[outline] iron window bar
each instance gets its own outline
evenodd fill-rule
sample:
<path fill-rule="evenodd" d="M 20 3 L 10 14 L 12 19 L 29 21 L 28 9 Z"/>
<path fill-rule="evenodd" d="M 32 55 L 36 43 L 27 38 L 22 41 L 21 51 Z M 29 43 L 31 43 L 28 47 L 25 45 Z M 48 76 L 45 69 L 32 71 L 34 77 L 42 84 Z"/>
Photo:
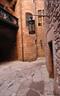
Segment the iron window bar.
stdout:
<path fill-rule="evenodd" d="M 34 15 L 32 16 L 44 17 L 51 17 L 48 15 Z"/>

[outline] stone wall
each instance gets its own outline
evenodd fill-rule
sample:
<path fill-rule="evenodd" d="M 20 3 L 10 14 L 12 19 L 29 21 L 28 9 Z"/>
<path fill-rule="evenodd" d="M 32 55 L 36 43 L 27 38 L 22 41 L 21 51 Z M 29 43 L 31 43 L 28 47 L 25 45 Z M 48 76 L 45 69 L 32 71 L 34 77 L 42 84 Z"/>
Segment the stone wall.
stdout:
<path fill-rule="evenodd" d="M 43 17 L 42 20 L 42 25 L 40 26 L 38 26 L 38 16 L 34 16 L 37 15 L 38 15 L 38 10 L 43 10 L 44 8 L 44 0 L 11 0 L 13 1 L 7 0 L 0 0 L 0 4 L 1 2 L 4 6 L 4 10 L 5 9 L 13 15 L 15 15 L 18 19 L 19 29 L 17 33 L 16 46 L 16 48 L 15 48 L 13 53 L 11 54 L 15 53 L 14 54 L 16 58 L 16 59 L 20 60 L 29 61 L 27 60 L 31 61 L 37 59 L 39 57 L 43 57 L 45 55 L 44 52 L 44 45 L 43 47 L 44 43 L 43 45 L 44 39 L 42 38 L 44 38 L 43 23 Z M 33 14 L 33 18 L 35 21 L 35 34 L 29 34 L 28 26 L 26 26 L 26 13 L 28 12 Z M 16 2 L 15 10 L 13 10 L 13 7 Z"/>
<path fill-rule="evenodd" d="M 44 56 L 44 52 L 42 48 L 41 47 L 40 41 L 41 39 L 43 44 L 43 39 L 42 41 L 43 35 L 43 26 L 38 27 L 38 15 L 36 18 L 34 15 L 37 14 L 39 9 L 40 9 L 40 10 L 44 8 L 42 1 L 43 0 L 37 0 L 37 2 L 33 2 L 33 0 L 19 0 L 21 1 L 18 0 L 16 6 L 16 14 L 15 12 L 16 15 L 19 19 L 19 28 L 17 36 L 17 49 L 18 59 L 21 60 L 22 60 L 26 61 L 31 60 L 29 61 L 34 60 L 39 57 Z M 27 26 L 26 25 L 26 12 L 29 12 L 33 14 L 33 16 L 34 19 L 36 23 L 35 26 L 36 24 L 35 29 L 35 34 L 29 34 L 29 31 Z M 40 8 L 41 3 L 42 5 Z M 39 7 L 38 5 L 39 3 Z"/>
<path fill-rule="evenodd" d="M 38 22 L 38 16 L 35 17 L 36 21 L 36 28 L 37 40 L 37 49 L 38 57 L 43 57 L 45 55 L 44 52 L 44 41 L 43 37 L 44 39 L 44 35 L 43 22 L 43 17 L 41 17 L 42 22 L 40 21 L 41 22 L 41 26 L 38 25 L 39 20 Z M 44 10 L 44 0 L 35 0 L 35 14 L 38 14 L 38 10 Z M 41 45 L 42 42 L 42 47 Z"/>
<path fill-rule="evenodd" d="M 48 51 L 47 49 L 48 52 L 46 53 L 50 53 L 49 52 L 48 44 L 50 40 L 51 41 L 52 39 L 53 45 L 53 59 L 54 63 L 53 61 L 54 67 L 54 81 L 55 79 L 54 83 L 55 82 L 54 86 L 55 84 L 54 88 L 55 90 L 54 91 L 56 95 L 56 96 L 60 96 L 60 0 L 45 0 L 45 7 L 47 15 L 49 15 L 49 17 L 45 19 L 46 27 L 46 31 L 47 43 L 47 47 Z M 50 57 L 48 60 L 49 61 L 51 57 L 52 56 L 47 56 Z M 48 61 L 48 66 L 50 66 L 50 64 Z M 52 38 L 50 38 L 51 36 L 53 37 Z M 53 36 L 52 36 L 52 32 L 53 34 Z"/>

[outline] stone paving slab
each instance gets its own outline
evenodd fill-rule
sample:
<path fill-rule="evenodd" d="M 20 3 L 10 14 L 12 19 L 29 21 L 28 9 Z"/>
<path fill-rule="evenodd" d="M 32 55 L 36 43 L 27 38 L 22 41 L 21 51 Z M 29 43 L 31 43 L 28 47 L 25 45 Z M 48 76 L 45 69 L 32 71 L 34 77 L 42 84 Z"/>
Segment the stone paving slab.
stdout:
<path fill-rule="evenodd" d="M 49 78 L 46 66 L 45 63 L 46 65 L 44 58 L 42 59 L 37 59 L 36 61 L 30 62 L 19 62 L 21 61 L 8 62 L 10 63 L 6 62 L 6 63 L 1 65 L 0 68 L 0 96 L 54 96 L 53 93 L 53 81 L 54 80 L 50 79 Z"/>
<path fill-rule="evenodd" d="M 27 94 L 26 96 L 39 96 L 41 95 L 37 92 L 31 89 L 30 89 Z"/>

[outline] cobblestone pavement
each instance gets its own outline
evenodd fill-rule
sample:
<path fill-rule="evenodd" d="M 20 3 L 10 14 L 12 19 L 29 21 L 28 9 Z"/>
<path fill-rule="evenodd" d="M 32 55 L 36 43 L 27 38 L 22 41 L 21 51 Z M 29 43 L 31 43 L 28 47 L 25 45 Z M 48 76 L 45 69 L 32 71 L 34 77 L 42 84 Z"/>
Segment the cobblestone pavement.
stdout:
<path fill-rule="evenodd" d="M 37 60 L 32 62 L 23 62 L 17 61 L 11 62 L 7 63 L 9 62 L 0 65 L 0 96 L 54 96 L 53 93 L 53 80 L 51 79 L 49 79 L 48 74 L 45 63 L 45 59 L 42 60 L 40 59 Z"/>

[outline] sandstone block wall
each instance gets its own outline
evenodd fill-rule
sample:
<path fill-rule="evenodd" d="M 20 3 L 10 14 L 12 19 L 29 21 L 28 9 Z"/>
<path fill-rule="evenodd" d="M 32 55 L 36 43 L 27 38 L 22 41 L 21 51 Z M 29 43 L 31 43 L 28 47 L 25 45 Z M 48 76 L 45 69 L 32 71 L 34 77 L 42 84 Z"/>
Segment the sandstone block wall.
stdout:
<path fill-rule="evenodd" d="M 42 40 L 42 45 L 43 43 L 43 24 L 42 26 L 38 26 L 38 15 L 37 17 L 33 16 L 34 19 L 36 23 L 35 32 L 35 34 L 29 34 L 29 31 L 26 25 L 26 12 L 29 12 L 33 14 L 33 15 L 38 14 L 38 10 L 42 10 L 44 8 L 43 1 L 41 0 L 37 0 L 37 2 L 33 2 L 33 0 L 19 0 L 21 1 L 18 0 L 16 6 L 16 15 L 19 19 L 19 30 L 17 36 L 17 51 L 19 60 L 26 60 L 24 61 L 29 60 L 31 60 L 29 61 L 34 60 L 39 57 L 44 56 L 44 48 L 41 48 L 41 46 L 40 42 L 41 44 L 40 40 Z M 39 7 L 38 5 L 39 3 Z"/>
<path fill-rule="evenodd" d="M 52 40 L 53 44 L 53 59 L 54 63 L 53 61 L 54 69 L 54 81 L 55 79 L 54 86 L 54 91 L 56 95 L 56 96 L 60 96 L 60 0 L 45 0 L 45 7 L 46 11 L 49 16 L 50 17 L 45 20 L 46 22 L 46 35 L 47 39 L 46 42 L 47 40 L 47 46 L 49 42 L 50 41 Z M 50 53 L 49 52 L 49 50 L 48 45 L 47 47 L 48 51 L 47 49 L 47 54 L 48 52 L 49 54 L 48 54 L 49 59 L 48 57 L 48 61 L 51 59 L 51 56 L 49 56 Z M 48 62 L 48 66 L 52 65 Z M 52 34 L 52 32 L 53 33 L 53 37 Z M 52 35 L 52 38 L 51 37 Z"/>
<path fill-rule="evenodd" d="M 44 31 L 43 26 L 43 16 L 42 19 L 42 25 L 40 26 L 38 26 L 38 16 L 34 16 L 37 15 L 38 15 L 38 10 L 43 10 L 44 8 L 44 1 L 42 0 L 11 0 L 13 1 L 5 0 L 0 0 L 0 4 L 1 3 L 3 4 L 5 9 L 13 15 L 15 15 L 18 19 L 19 29 L 17 33 L 16 40 L 16 44 L 15 48 L 14 48 L 11 56 L 13 57 L 12 55 L 14 54 L 14 58 L 20 60 L 29 61 L 27 60 L 31 61 L 37 59 L 39 57 L 43 57 L 45 55 L 44 52 L 44 45 L 43 47 L 44 43 L 43 45 L 44 41 L 44 33 L 43 29 Z M 29 31 L 27 26 L 26 25 L 26 13 L 28 12 L 33 14 L 33 18 L 35 21 L 35 34 L 29 34 Z M 11 9 L 16 2 L 15 11 Z"/>
<path fill-rule="evenodd" d="M 43 17 L 41 17 L 42 22 L 40 21 L 41 22 L 41 26 L 38 25 L 38 21 L 39 23 L 38 18 L 37 16 L 35 17 L 36 21 L 36 29 L 37 41 L 37 47 L 38 57 L 43 57 L 45 55 L 44 52 L 44 33 L 45 31 L 43 27 L 44 26 L 43 23 Z M 35 0 L 35 14 L 38 14 L 38 10 L 44 10 L 44 0 Z M 42 42 L 42 47 L 41 45 Z"/>

